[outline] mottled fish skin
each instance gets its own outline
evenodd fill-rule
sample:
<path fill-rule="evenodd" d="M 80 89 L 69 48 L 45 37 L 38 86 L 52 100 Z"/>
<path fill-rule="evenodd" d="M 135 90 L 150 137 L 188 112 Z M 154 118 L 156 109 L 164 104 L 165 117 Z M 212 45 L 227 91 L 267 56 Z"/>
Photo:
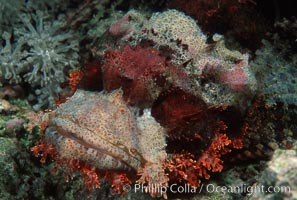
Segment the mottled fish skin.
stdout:
<path fill-rule="evenodd" d="M 64 157 L 70 159 L 74 159 L 84 161 L 92 165 L 97 167 L 98 169 L 105 170 L 113 169 L 116 170 L 124 170 L 128 171 L 132 170 L 132 168 L 124 163 L 93 148 L 87 147 L 72 139 L 63 136 L 59 134 L 56 130 L 51 127 L 46 130 L 45 135 L 45 139 L 54 145 L 57 149 L 61 157 Z"/>
<path fill-rule="evenodd" d="M 121 88 L 110 93 L 99 92 L 90 92 L 81 90 L 77 90 L 73 96 L 58 108 L 44 116 L 44 119 L 49 125 L 45 132 L 45 139 L 54 145 L 58 151 L 61 157 L 68 159 L 74 159 L 86 162 L 96 167 L 100 170 L 124 170 L 128 171 L 135 170 L 140 177 L 137 183 L 156 185 L 160 187 L 166 187 L 169 180 L 163 169 L 163 165 L 167 157 L 165 149 L 166 145 L 166 134 L 165 130 L 151 115 L 150 109 L 143 109 L 141 116 L 136 108 L 128 107 L 123 98 L 123 93 Z M 163 194 L 154 194 L 151 196 L 159 196 Z"/>
<path fill-rule="evenodd" d="M 94 164 L 97 168 L 112 169 L 125 169 L 129 166 L 137 170 L 144 161 L 137 150 L 139 144 L 137 135 L 139 135 L 133 114 L 120 98 L 121 96 L 121 90 L 116 91 L 107 96 L 102 93 L 93 93 L 81 90 L 78 90 L 69 100 L 58 108 L 53 112 L 49 113 L 49 127 L 55 130 L 64 137 L 57 142 L 50 141 L 55 143 L 58 148 L 61 155 L 67 158 L 76 158 L 84 161 L 97 160 Z"/>

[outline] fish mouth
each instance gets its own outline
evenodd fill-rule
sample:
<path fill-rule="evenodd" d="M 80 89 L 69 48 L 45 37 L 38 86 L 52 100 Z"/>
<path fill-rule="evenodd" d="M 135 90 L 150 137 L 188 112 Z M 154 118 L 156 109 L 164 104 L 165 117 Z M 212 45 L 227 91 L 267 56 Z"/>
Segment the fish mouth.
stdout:
<path fill-rule="evenodd" d="M 98 136 L 107 143 L 114 147 L 119 149 L 130 159 L 134 160 L 134 163 L 138 163 L 136 164 L 132 164 L 127 160 L 124 159 L 124 156 L 121 156 L 114 154 L 106 149 L 96 145 L 84 140 L 76 134 L 70 131 L 68 131 L 57 125 L 58 124 L 51 123 L 49 127 L 46 130 L 46 140 L 50 141 L 53 145 L 57 147 L 59 146 L 59 142 L 63 140 L 65 138 L 72 140 L 79 144 L 88 149 L 93 149 L 98 152 L 109 156 L 116 160 L 121 162 L 123 164 L 124 168 L 130 170 L 132 169 L 137 170 L 146 162 L 139 152 L 130 150 L 126 147 L 123 145 L 115 144 L 110 141 L 102 136 L 102 137 Z"/>

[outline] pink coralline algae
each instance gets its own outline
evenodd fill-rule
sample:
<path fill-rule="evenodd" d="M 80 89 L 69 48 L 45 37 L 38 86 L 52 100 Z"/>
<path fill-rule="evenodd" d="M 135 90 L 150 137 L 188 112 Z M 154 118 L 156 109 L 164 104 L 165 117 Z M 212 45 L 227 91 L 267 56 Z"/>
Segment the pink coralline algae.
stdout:
<path fill-rule="evenodd" d="M 128 30 L 126 30 L 124 25 L 129 22 L 129 16 L 127 15 L 125 16 L 119 21 L 111 25 L 109 29 L 108 30 L 109 33 L 114 36 L 119 36 L 124 35 L 130 31 Z"/>
<path fill-rule="evenodd" d="M 220 80 L 224 83 L 229 85 L 233 91 L 242 91 L 247 88 L 246 86 L 249 79 L 249 73 L 247 72 L 248 68 L 248 58 L 245 58 L 245 59 L 236 64 L 232 70 L 226 71 L 220 76 Z"/>

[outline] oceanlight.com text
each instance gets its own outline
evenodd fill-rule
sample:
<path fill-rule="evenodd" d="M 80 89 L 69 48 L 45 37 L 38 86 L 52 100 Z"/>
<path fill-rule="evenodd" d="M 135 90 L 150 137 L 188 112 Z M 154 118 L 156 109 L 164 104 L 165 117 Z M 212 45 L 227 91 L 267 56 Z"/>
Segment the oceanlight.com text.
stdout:
<path fill-rule="evenodd" d="M 213 184 L 202 184 L 198 187 L 193 187 L 188 184 L 181 185 L 179 184 L 173 184 L 166 186 L 156 184 L 148 185 L 139 184 L 129 185 L 128 184 L 124 186 L 124 190 L 127 192 L 153 193 L 157 193 L 162 195 L 167 193 L 178 194 L 184 194 L 207 193 L 224 193 L 222 194 L 233 193 L 251 195 L 255 193 L 279 193 L 290 194 L 292 189 L 288 186 L 268 186 L 266 187 L 262 185 L 253 186 L 245 185 L 245 184 L 238 186 L 220 186 Z"/>

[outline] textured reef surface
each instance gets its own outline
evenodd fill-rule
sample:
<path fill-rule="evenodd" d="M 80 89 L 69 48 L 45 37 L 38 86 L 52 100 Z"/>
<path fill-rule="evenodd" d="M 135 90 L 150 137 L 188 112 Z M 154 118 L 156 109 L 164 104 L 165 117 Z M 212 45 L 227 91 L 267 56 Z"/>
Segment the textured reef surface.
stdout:
<path fill-rule="evenodd" d="M 272 8 L 263 2 L 230 0 L 216 1 L 195 0 L 185 1 L 112 1 L 108 0 L 26 1 L 15 0 L 10 2 L 0 1 L 0 114 L 1 172 L 0 199 L 154 199 L 242 199 L 297 198 L 296 173 L 297 94 L 296 17 L 278 19 L 283 8 L 275 2 L 276 16 L 267 16 L 266 9 Z M 249 188 L 263 188 L 256 191 Z M 16 14 L 16 18 L 8 17 Z"/>

